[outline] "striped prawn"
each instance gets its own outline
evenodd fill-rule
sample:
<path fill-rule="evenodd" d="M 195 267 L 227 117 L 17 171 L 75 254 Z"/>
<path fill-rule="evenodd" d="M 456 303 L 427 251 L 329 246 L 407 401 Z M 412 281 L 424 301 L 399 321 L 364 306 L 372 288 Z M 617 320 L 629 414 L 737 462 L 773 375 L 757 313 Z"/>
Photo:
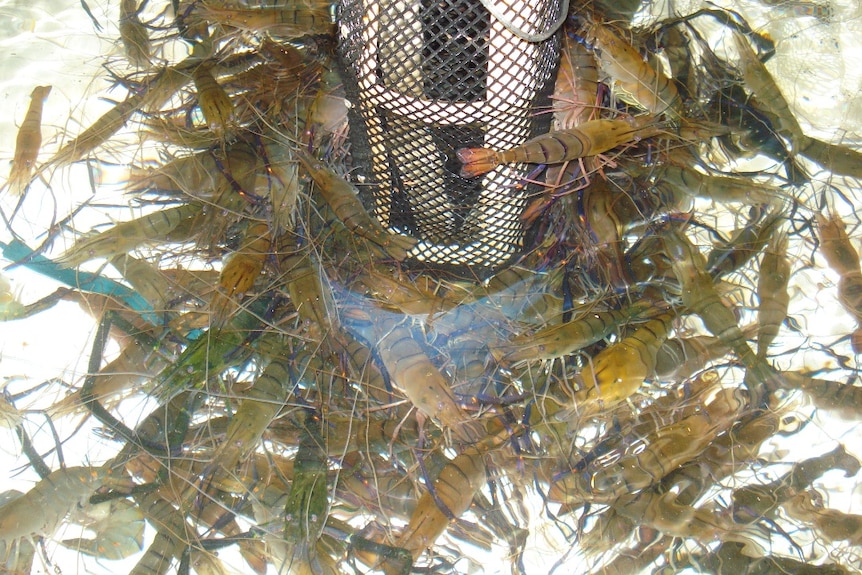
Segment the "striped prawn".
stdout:
<path fill-rule="evenodd" d="M 519 146 L 503 151 L 498 151 L 488 148 L 462 148 L 457 151 L 457 156 L 463 165 L 460 172 L 462 177 L 471 178 L 487 173 L 502 164 L 514 163 L 557 164 L 576 159 L 600 154 L 622 145 L 655 135 L 660 132 L 652 121 L 642 122 L 638 120 L 614 119 L 598 119 L 586 122 L 575 128 L 545 134 L 532 139 Z"/>

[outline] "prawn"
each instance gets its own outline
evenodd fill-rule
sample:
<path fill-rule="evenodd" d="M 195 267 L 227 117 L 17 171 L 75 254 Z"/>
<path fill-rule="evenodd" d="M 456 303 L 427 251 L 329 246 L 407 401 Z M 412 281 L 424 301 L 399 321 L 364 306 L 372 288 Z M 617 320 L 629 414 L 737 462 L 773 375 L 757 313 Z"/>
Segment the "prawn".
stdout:
<path fill-rule="evenodd" d="M 564 35 L 561 49 L 560 66 L 553 96 L 554 131 L 569 129 L 584 123 L 595 115 L 595 108 L 598 95 L 598 75 L 594 55 L 580 43 L 572 40 L 569 35 Z"/>
<path fill-rule="evenodd" d="M 661 234 L 665 250 L 671 261 L 673 272 L 681 286 L 683 304 L 692 312 L 699 316 L 708 330 L 729 346 L 759 382 L 775 387 L 781 386 L 778 376 L 763 359 L 756 356 L 748 344 L 745 333 L 740 329 L 732 311 L 724 305 L 709 273 L 705 271 L 706 262 L 703 256 L 679 230 L 667 229 Z"/>
<path fill-rule="evenodd" d="M 750 222 L 742 228 L 734 231 L 731 239 L 722 245 L 715 245 L 708 255 L 706 262 L 706 271 L 715 279 L 729 274 L 740 268 L 749 260 L 762 250 L 764 245 L 769 241 L 777 225 L 782 221 L 782 211 L 774 211 L 762 219 L 762 211 L 756 206 L 750 209 Z"/>
<path fill-rule="evenodd" d="M 391 233 L 367 212 L 358 197 L 358 192 L 355 187 L 307 153 L 297 149 L 297 157 L 316 184 L 318 189 L 334 213 L 349 230 L 367 239 L 381 248 L 393 258 L 399 261 L 404 260 L 409 252 L 419 240 L 405 235 Z"/>
<path fill-rule="evenodd" d="M 641 305 L 634 305 L 624 309 L 599 312 L 588 312 L 577 318 L 562 324 L 543 328 L 530 335 L 519 336 L 507 343 L 490 346 L 490 351 L 498 361 L 513 363 L 531 360 L 551 359 L 565 356 L 608 337 L 619 326 L 642 313 L 647 306 Z"/>
<path fill-rule="evenodd" d="M 266 32 L 272 35 L 288 38 L 297 38 L 309 34 L 329 35 L 333 33 L 333 25 L 330 14 L 329 2 L 319 2 L 312 6 L 305 2 L 286 2 L 276 8 L 236 8 L 218 7 L 212 4 L 202 3 L 196 5 L 195 12 L 201 19 L 247 32 L 257 33 Z"/>
<path fill-rule="evenodd" d="M 687 379 L 697 372 L 702 370 L 708 363 L 720 359 L 732 350 L 719 337 L 703 335 L 683 338 L 671 338 L 666 340 L 659 349 L 656 355 L 655 373 L 660 380 L 669 380 L 682 381 Z M 750 326 L 742 331 L 747 339 L 756 330 L 758 326 Z"/>
<path fill-rule="evenodd" d="M 292 369 L 286 358 L 275 357 L 256 379 L 254 385 L 243 398 L 238 409 L 229 422 L 224 441 L 214 453 L 212 459 L 212 465 L 227 473 L 231 473 L 238 462 L 245 461 L 257 447 L 262 435 L 281 410 L 289 391 L 288 387 L 293 380 Z M 219 471 L 213 481 L 218 480 Z"/>
<path fill-rule="evenodd" d="M 583 500 L 599 503 L 611 503 L 627 492 L 631 493 L 649 487 L 683 464 L 693 459 L 706 449 L 714 439 L 734 422 L 742 406 L 733 389 L 723 389 L 718 391 L 702 410 L 658 430 L 647 438 L 645 448 L 641 451 L 625 455 L 615 462 L 592 473 L 567 473 L 552 484 L 549 497 L 556 501 L 574 501 Z"/>
<path fill-rule="evenodd" d="M 757 98 L 764 110 L 771 118 L 773 125 L 778 133 L 789 140 L 793 145 L 793 149 L 799 151 L 808 139 L 803 133 L 802 129 L 792 112 L 780 89 L 767 69 L 758 58 L 748 42 L 737 31 L 732 34 L 738 56 L 738 63 L 743 80 L 750 90 Z"/>
<path fill-rule="evenodd" d="M 168 299 L 169 284 L 166 278 L 158 268 L 146 260 L 136 258 L 127 254 L 121 254 L 111 259 L 111 263 L 132 286 L 136 292 L 150 304 L 154 310 L 164 310 Z"/>
<path fill-rule="evenodd" d="M 750 181 L 750 179 L 731 176 L 717 176 L 704 174 L 691 168 L 673 164 L 668 164 L 662 167 L 659 180 L 661 184 L 667 185 L 684 195 L 704 198 L 721 202 L 736 202 L 746 204 L 770 204 L 785 196 L 781 190 L 775 187 Z"/>
<path fill-rule="evenodd" d="M 422 495 L 412 515 L 409 523 L 396 542 L 394 546 L 408 551 L 415 561 L 428 548 L 432 546 L 437 539 L 445 530 L 451 519 L 459 517 L 469 508 L 474 496 L 486 479 L 486 468 L 484 457 L 487 452 L 503 445 L 511 436 L 508 430 L 503 430 L 495 435 L 489 436 L 478 443 L 467 448 L 447 464 L 427 492 Z M 384 563 L 384 572 L 388 575 L 398 572 L 392 562 Z"/>
<path fill-rule="evenodd" d="M 122 349 L 119 355 L 95 374 L 95 382 L 91 390 L 91 395 L 101 401 L 107 398 L 115 397 L 124 391 L 144 383 L 157 376 L 165 368 L 169 365 L 169 361 L 163 354 L 159 352 L 157 342 L 139 337 L 134 339 Z M 82 407 L 84 403 L 80 390 L 51 406 L 47 411 L 53 416 L 65 416 Z"/>
<path fill-rule="evenodd" d="M 814 525 L 822 537 L 828 541 L 846 541 L 852 546 L 862 545 L 862 515 L 845 513 L 832 509 L 823 507 L 815 501 L 820 499 L 820 495 L 815 491 L 804 491 L 791 498 L 783 504 L 783 508 L 789 516 Z"/>
<path fill-rule="evenodd" d="M 654 125 L 620 119 L 599 119 L 586 122 L 575 128 L 553 132 L 539 136 L 511 149 L 499 152 L 489 148 L 462 148 L 457 150 L 457 155 L 462 164 L 460 175 L 464 178 L 472 178 L 488 172 L 502 164 L 520 162 L 538 164 L 556 164 L 579 158 L 600 154 L 621 145 L 657 134 L 657 129 Z"/>
<path fill-rule="evenodd" d="M 598 353 L 582 370 L 581 377 L 586 387 L 575 394 L 575 411 L 579 404 L 598 399 L 606 407 L 625 400 L 638 390 L 647 378 L 653 376 L 655 369 L 657 352 L 668 336 L 674 314 L 667 311 L 641 326 L 632 334 Z"/>
<path fill-rule="evenodd" d="M 92 236 L 80 239 L 62 255 L 54 261 L 65 267 L 75 267 L 94 258 L 105 257 L 114 257 L 127 252 L 144 243 L 154 243 L 165 241 L 165 236 L 179 226 L 183 222 L 193 217 L 201 211 L 200 204 L 185 204 L 151 213 L 136 219 L 119 223 L 110 229 Z"/>
<path fill-rule="evenodd" d="M 767 69 L 757 57 L 748 42 L 741 38 L 739 33 L 734 35 L 742 76 L 747 86 L 757 97 L 760 103 L 771 118 L 777 132 L 791 142 L 793 151 L 828 168 L 834 173 L 862 179 L 862 153 L 841 145 L 828 143 L 805 135 L 800 125 L 791 111 L 787 101 Z"/>
<path fill-rule="evenodd" d="M 4 543 L 7 550 L 11 550 L 11 545 L 18 540 L 35 536 L 52 537 L 68 514 L 80 505 L 85 505 L 89 499 L 106 481 L 110 473 L 110 466 L 106 465 L 98 468 L 88 467 L 73 467 L 55 470 L 40 481 L 27 493 L 3 505 L 0 509 L 0 542 Z"/>
<path fill-rule="evenodd" d="M 127 59 L 135 68 L 144 69 L 151 67 L 152 49 L 148 31 L 139 18 L 137 0 L 120 0 L 119 32 Z"/>
<path fill-rule="evenodd" d="M 181 512 L 174 507 L 171 503 L 160 497 L 157 493 L 151 492 L 135 498 L 140 508 L 157 531 L 153 540 L 143 555 L 132 569 L 129 575 L 163 575 L 167 573 L 174 558 L 179 556 L 187 545 L 188 533 L 192 532 Z"/>
<path fill-rule="evenodd" d="M 95 121 L 92 125 L 62 147 L 40 170 L 48 166 L 63 167 L 81 159 L 104 143 L 127 123 L 133 114 L 141 107 L 145 100 L 141 94 L 136 94 L 117 104 Z"/>
<path fill-rule="evenodd" d="M 124 559 L 140 551 L 143 545 L 145 524 L 143 513 L 137 505 L 127 499 L 117 499 L 89 506 L 83 512 L 83 518 L 77 517 L 75 522 L 83 525 L 96 534 L 95 539 L 77 538 L 62 540 L 61 544 L 70 549 L 96 557 L 112 560 Z"/>
<path fill-rule="evenodd" d="M 785 371 L 781 373 L 784 386 L 791 389 L 799 389 L 805 392 L 813 405 L 819 409 L 825 409 L 840 417 L 850 420 L 859 419 L 862 415 L 860 408 L 862 404 L 862 387 L 843 382 L 816 378 L 802 373 Z"/>
<path fill-rule="evenodd" d="M 820 476 L 832 469 L 843 469 L 847 477 L 853 477 L 860 469 L 860 463 L 855 457 L 847 452 L 840 443 L 835 449 L 830 452 L 795 463 L 789 472 L 772 482 L 762 485 L 747 485 L 734 490 L 732 494 L 734 521 L 748 523 L 763 517 L 772 517 L 777 507 L 794 495 L 806 489 Z"/>
<path fill-rule="evenodd" d="M 317 553 L 317 544 L 322 534 L 329 512 L 326 447 L 321 428 L 321 415 L 316 410 L 306 409 L 304 430 L 294 462 L 294 477 L 285 507 L 284 540 L 288 545 L 290 557 L 286 557 L 288 572 L 305 575 L 321 573 L 333 573 L 324 554 Z M 281 571 L 283 566 L 279 565 L 277 570 Z"/>
<path fill-rule="evenodd" d="M 620 98 L 626 102 L 644 108 L 656 117 L 663 114 L 674 120 L 679 120 L 682 109 L 682 100 L 674 82 L 645 61 L 633 46 L 607 27 L 597 23 L 593 23 L 587 26 L 585 37 L 593 44 L 599 65 L 603 73 L 611 80 L 612 86 L 620 92 Z"/>
<path fill-rule="evenodd" d="M 782 233 L 775 236 L 770 242 L 762 258 L 758 280 L 757 291 L 759 301 L 758 310 L 758 318 L 757 355 L 762 358 L 766 356 L 767 349 L 777 336 L 783 323 L 787 316 L 790 298 L 787 288 L 790 275 L 790 266 L 786 256 L 787 236 Z"/>
<path fill-rule="evenodd" d="M 242 247 L 228 259 L 220 274 L 218 288 L 214 295 L 210 305 L 210 310 L 212 315 L 211 324 L 218 328 L 222 327 L 230 315 L 236 309 L 236 302 L 235 298 L 243 294 L 251 288 L 263 269 L 266 260 L 271 250 L 271 242 L 268 225 L 261 222 L 253 222 L 247 227 Z"/>
<path fill-rule="evenodd" d="M 37 86 L 32 92 L 30 98 L 30 105 L 18 132 L 14 157 L 7 185 L 10 193 L 20 196 L 24 194 L 31 181 L 31 177 L 40 148 L 42 139 L 41 130 L 42 115 L 44 103 L 52 90 L 52 86 Z"/>
<path fill-rule="evenodd" d="M 193 70 L 192 76 L 198 95 L 198 103 L 210 130 L 219 135 L 223 135 L 233 115 L 233 103 L 223 87 L 219 85 L 212 73 L 212 65 L 208 63 L 203 63 Z"/>
<path fill-rule="evenodd" d="M 458 439 L 466 443 L 474 443 L 485 435 L 482 424 L 474 420 L 460 406 L 446 378 L 431 361 L 411 332 L 406 320 L 385 312 L 375 318 L 357 310 L 357 315 L 368 318 L 365 322 L 371 326 L 361 326 L 358 321 L 352 325 L 361 329 L 360 336 L 369 341 L 377 341 L 377 355 L 389 374 L 393 385 L 403 392 L 420 412 L 437 420 L 442 426 L 450 428 Z"/>
<path fill-rule="evenodd" d="M 858 252 L 853 246 L 845 230 L 844 223 L 839 216 L 832 213 L 828 219 L 820 214 L 816 214 L 820 236 L 820 249 L 830 267 L 840 276 L 838 284 L 838 299 L 847 312 L 856 320 L 859 327 L 850 338 L 855 352 L 859 353 L 862 349 L 862 269 Z"/>

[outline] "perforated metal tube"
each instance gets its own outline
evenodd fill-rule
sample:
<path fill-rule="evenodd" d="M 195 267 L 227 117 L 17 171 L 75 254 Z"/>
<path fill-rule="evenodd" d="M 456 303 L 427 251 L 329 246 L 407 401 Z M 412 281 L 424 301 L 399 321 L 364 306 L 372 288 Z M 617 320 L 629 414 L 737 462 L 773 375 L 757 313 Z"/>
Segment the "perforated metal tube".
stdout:
<path fill-rule="evenodd" d="M 340 52 L 346 89 L 353 106 L 350 129 L 354 161 L 361 174 L 360 187 L 373 198 L 373 213 L 388 228 L 421 239 L 411 255 L 417 261 L 481 275 L 504 263 L 523 248 L 523 230 L 519 219 L 529 188 L 524 181 L 529 169 L 523 165 L 504 165 L 479 178 L 461 179 L 455 149 L 482 146 L 501 150 L 513 147 L 548 130 L 550 117 L 536 112 L 547 107 L 559 56 L 558 29 L 568 9 L 557 0 L 342 0 L 339 9 Z"/>

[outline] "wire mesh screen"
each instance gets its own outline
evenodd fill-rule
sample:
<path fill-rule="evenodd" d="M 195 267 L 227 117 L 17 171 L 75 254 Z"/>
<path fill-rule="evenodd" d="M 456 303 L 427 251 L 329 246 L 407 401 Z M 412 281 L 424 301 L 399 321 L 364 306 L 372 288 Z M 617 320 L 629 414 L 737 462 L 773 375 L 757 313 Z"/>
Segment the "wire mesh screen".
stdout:
<path fill-rule="evenodd" d="M 416 260 L 435 265 L 480 273 L 492 270 L 519 252 L 525 240 L 519 217 L 531 187 L 525 183 L 529 170 L 525 165 L 502 165 L 482 177 L 462 179 L 455 150 L 462 147 L 488 147 L 505 150 L 548 130 L 550 117 L 536 112 L 547 107 L 559 53 L 559 37 L 555 34 L 567 11 L 558 0 L 341 0 L 339 18 L 340 50 L 346 91 L 353 105 L 350 126 L 352 153 L 361 175 L 360 184 L 373 198 L 373 212 L 385 227 L 421 239 L 411 254 Z"/>

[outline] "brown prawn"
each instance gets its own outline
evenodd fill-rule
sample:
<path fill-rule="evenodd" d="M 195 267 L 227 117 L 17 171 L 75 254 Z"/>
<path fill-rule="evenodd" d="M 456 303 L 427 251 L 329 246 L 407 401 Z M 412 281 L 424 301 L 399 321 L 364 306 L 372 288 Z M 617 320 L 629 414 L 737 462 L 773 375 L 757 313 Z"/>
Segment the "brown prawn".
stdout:
<path fill-rule="evenodd" d="M 679 119 L 682 108 L 682 101 L 674 81 L 655 69 L 641 57 L 640 53 L 629 43 L 608 27 L 597 23 L 592 23 L 587 28 L 585 36 L 593 44 L 599 65 L 603 73 L 609 78 L 613 88 L 619 91 L 621 99 L 628 103 L 640 106 L 656 116 L 666 114 L 673 119 Z"/>
<path fill-rule="evenodd" d="M 25 192 L 30 183 L 33 170 L 41 145 L 42 136 L 41 131 L 42 114 L 44 103 L 51 91 L 52 86 L 37 86 L 31 93 L 30 105 L 18 132 L 14 157 L 7 185 L 10 193 L 20 196 Z"/>
<path fill-rule="evenodd" d="M 394 259 L 400 261 L 406 258 L 408 253 L 419 240 L 404 235 L 391 233 L 367 212 L 358 197 L 356 188 L 351 184 L 304 151 L 297 149 L 297 157 L 316 184 L 319 191 L 335 214 L 349 230 L 367 239 L 378 246 Z"/>
<path fill-rule="evenodd" d="M 510 163 L 556 164 L 579 158 L 600 154 L 624 144 L 655 135 L 658 131 L 654 124 L 628 121 L 623 119 L 599 119 L 586 122 L 575 128 L 545 134 L 532 139 L 519 146 L 503 151 L 498 151 L 488 148 L 462 148 L 456 151 L 458 158 L 462 163 L 460 175 L 465 178 L 472 178 L 488 172 L 500 165 Z"/>

